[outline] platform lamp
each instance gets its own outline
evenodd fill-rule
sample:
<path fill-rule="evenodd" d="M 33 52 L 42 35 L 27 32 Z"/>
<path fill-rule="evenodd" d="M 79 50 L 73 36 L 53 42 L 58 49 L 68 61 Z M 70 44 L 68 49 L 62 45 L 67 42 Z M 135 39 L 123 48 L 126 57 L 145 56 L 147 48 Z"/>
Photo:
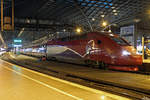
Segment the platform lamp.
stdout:
<path fill-rule="evenodd" d="M 103 21 L 102 24 L 103 27 L 106 27 L 107 26 L 107 22 L 105 21 Z"/>
<path fill-rule="evenodd" d="M 104 18 L 106 16 L 103 14 L 101 15 L 102 21 L 102 26 L 105 27 L 106 27 L 108 23 L 106 22 Z"/>
<path fill-rule="evenodd" d="M 77 27 L 76 29 L 76 33 L 79 34 L 83 31 L 82 30 L 81 27 Z"/>

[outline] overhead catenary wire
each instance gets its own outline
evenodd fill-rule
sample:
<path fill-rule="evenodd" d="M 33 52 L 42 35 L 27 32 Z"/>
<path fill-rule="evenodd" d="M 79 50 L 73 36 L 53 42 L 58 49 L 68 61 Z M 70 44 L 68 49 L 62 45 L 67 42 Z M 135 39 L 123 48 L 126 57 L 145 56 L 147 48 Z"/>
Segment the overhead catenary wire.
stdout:
<path fill-rule="evenodd" d="M 91 31 L 93 31 L 93 28 L 91 23 L 89 19 L 85 13 L 83 11 L 78 4 L 77 0 L 74 0 L 76 8 L 80 10 L 81 14 L 85 17 L 86 21 L 87 21 Z"/>

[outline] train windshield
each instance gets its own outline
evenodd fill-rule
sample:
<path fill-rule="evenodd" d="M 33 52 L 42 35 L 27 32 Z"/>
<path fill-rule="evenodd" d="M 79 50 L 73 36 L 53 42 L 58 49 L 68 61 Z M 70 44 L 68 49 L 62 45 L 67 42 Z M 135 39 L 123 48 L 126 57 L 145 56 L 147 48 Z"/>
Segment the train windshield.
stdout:
<path fill-rule="evenodd" d="M 119 37 L 111 37 L 111 39 L 115 41 L 117 44 L 122 45 L 128 45 L 130 44 L 126 42 L 126 41 Z"/>

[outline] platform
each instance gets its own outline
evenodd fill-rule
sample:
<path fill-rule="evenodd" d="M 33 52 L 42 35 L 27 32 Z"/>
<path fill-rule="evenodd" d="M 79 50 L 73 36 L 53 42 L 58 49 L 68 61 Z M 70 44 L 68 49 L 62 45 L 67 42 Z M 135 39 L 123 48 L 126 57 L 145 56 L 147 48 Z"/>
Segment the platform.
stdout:
<path fill-rule="evenodd" d="M 0 60 L 0 94 L 1 100 L 104 100 L 104 98 L 107 100 L 129 100 L 129 99 L 115 95 L 87 87 L 73 83 L 56 78 L 40 73 L 24 68 L 23 67 L 12 64 L 5 61 Z"/>
<path fill-rule="evenodd" d="M 150 59 L 145 59 L 144 58 L 143 63 L 147 63 L 145 64 L 150 63 Z"/>
<path fill-rule="evenodd" d="M 31 65 L 34 66 L 42 68 L 46 68 L 48 70 L 64 73 L 70 75 L 76 76 L 78 77 L 87 79 L 97 81 L 108 83 L 108 84 L 113 85 L 124 87 L 130 89 L 142 91 L 148 93 L 149 93 L 150 89 L 150 75 L 144 75 L 132 73 L 125 72 L 121 72 L 104 70 L 90 68 L 88 67 L 70 64 L 54 62 L 52 61 L 39 61 L 39 59 L 34 57 L 31 57 L 23 55 L 17 55 L 9 54 L 10 58 L 20 63 L 24 63 L 31 66 Z"/>

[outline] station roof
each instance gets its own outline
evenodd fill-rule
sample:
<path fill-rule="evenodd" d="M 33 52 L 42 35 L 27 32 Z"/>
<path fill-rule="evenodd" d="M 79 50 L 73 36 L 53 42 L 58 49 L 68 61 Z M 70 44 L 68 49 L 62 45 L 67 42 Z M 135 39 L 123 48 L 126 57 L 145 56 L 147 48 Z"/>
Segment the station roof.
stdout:
<path fill-rule="evenodd" d="M 150 0 L 15 0 L 15 30 L 20 31 L 21 31 L 22 28 L 31 29 L 27 31 L 38 31 L 42 30 L 51 32 L 51 33 L 63 30 L 64 29 L 69 30 L 73 30 L 73 28 L 79 26 L 84 28 L 84 31 L 99 31 L 103 28 L 101 24 L 103 21 L 107 21 L 108 25 L 121 26 L 127 24 L 135 24 L 139 22 L 143 23 L 143 27 L 149 28 L 150 24 L 145 24 L 150 17 L 150 9 L 149 4 L 150 6 Z M 4 0 L 4 16 L 11 16 L 11 0 Z M 9 37 L 8 38 L 12 36 L 17 37 L 19 33 L 20 32 L 15 32 L 17 33 L 10 36 L 9 36 L 7 35 L 3 37 Z M 41 31 L 42 35 L 39 36 L 43 36 L 43 31 L 42 33 Z M 44 35 L 46 35 L 46 31 L 45 33 Z M 6 34 L 10 34 L 12 33 L 8 33 Z"/>
<path fill-rule="evenodd" d="M 16 5 L 18 1 L 18 5 L 15 7 L 16 14 L 15 12 L 16 17 L 21 18 L 26 18 L 41 19 L 45 19 L 53 21 L 59 22 L 62 24 L 69 24 L 74 25 L 72 24 L 79 25 L 86 25 L 88 24 L 88 20 L 92 25 L 94 22 L 94 26 L 98 26 L 96 25 L 101 23 L 99 22 L 103 19 L 107 21 L 111 24 L 115 23 L 120 24 L 121 22 L 136 18 L 137 18 L 142 14 L 148 12 L 146 11 L 149 7 L 150 1 L 148 0 L 20 0 L 16 1 Z"/>

